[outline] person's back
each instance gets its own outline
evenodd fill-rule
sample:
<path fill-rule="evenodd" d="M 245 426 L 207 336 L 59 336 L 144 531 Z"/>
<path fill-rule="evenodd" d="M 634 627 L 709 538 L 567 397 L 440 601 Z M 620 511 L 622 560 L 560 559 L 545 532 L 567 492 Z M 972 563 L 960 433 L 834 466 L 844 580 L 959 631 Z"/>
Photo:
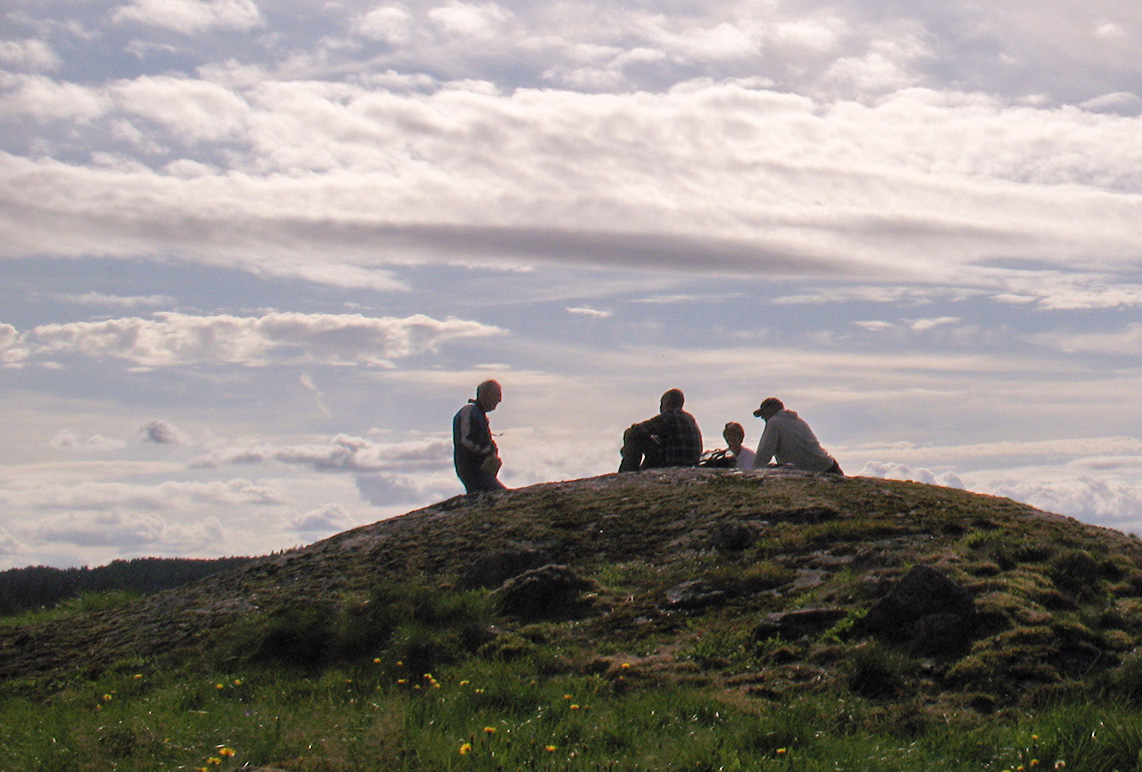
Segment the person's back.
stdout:
<path fill-rule="evenodd" d="M 661 397 L 659 414 L 645 421 L 630 426 L 623 435 L 622 459 L 619 472 L 671 466 L 696 466 L 702 455 L 702 437 L 696 421 L 692 415 L 683 410 L 684 396 L 679 389 L 670 389 Z"/>
<path fill-rule="evenodd" d="M 787 465 L 807 471 L 843 474 L 837 461 L 822 447 L 810 426 L 793 411 L 785 409 L 783 404 L 775 398 L 767 398 L 754 414 L 767 422 L 754 461 L 755 467 L 765 467 L 773 457 L 779 465 Z"/>
<path fill-rule="evenodd" d="M 653 424 L 652 432 L 658 439 L 661 466 L 695 466 L 701 456 L 703 443 L 700 430 L 693 416 L 680 408 L 665 411 L 649 421 Z"/>

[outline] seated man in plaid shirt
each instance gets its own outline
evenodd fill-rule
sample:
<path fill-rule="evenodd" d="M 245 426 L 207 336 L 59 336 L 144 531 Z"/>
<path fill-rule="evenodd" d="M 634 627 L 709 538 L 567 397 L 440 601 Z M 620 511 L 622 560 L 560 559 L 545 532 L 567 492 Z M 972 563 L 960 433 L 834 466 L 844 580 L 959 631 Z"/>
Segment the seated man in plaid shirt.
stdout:
<path fill-rule="evenodd" d="M 693 415 L 682 410 L 684 403 L 684 393 L 678 389 L 670 389 L 662 395 L 660 402 L 660 413 L 652 418 L 629 427 L 624 434 L 620 472 L 671 466 L 695 466 L 701 457 L 702 449 L 702 436 Z"/>

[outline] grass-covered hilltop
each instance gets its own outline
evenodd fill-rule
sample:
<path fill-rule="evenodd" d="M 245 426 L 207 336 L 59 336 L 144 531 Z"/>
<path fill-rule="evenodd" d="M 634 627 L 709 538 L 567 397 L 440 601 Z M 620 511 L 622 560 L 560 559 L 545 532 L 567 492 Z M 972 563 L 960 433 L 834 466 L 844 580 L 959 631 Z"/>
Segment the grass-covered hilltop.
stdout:
<path fill-rule="evenodd" d="M 0 620 L 0 772 L 119 770 L 443 771 L 448 770 L 1017 770 L 1137 771 L 1142 743 L 1142 661 L 1134 650 L 1142 632 L 1142 542 L 1004 499 L 914 483 L 789 473 L 674 470 L 610 476 L 458 498 L 146 597 L 101 599 Z"/>

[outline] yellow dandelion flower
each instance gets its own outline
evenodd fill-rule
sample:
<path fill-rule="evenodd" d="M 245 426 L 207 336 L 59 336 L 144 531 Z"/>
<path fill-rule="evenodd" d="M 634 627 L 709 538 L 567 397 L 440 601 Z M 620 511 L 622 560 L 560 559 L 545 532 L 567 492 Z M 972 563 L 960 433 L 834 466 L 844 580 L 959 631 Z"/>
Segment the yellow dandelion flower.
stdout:
<path fill-rule="evenodd" d="M 545 745 L 545 750 L 549 753 L 554 753 L 557 749 L 558 748 L 554 745 L 547 745 L 546 747 Z"/>
<path fill-rule="evenodd" d="M 222 763 L 222 759 L 219 757 L 211 757 L 207 759 L 207 764 L 211 766 L 220 766 Z"/>
<path fill-rule="evenodd" d="M 478 688 L 474 690 L 476 694 L 483 694 L 487 691 L 486 690 L 482 688 Z"/>
<path fill-rule="evenodd" d="M 563 697 L 564 700 L 569 701 L 572 699 L 572 695 L 566 693 Z"/>
<path fill-rule="evenodd" d="M 219 749 L 219 756 L 226 758 L 230 758 L 236 756 L 236 751 L 229 747 L 224 746 Z"/>
<path fill-rule="evenodd" d="M 785 748 L 778 748 L 775 753 L 779 756 L 783 756 L 787 754 L 787 749 Z"/>
<path fill-rule="evenodd" d="M 621 665 L 622 670 L 623 669 L 628 669 L 631 667 L 631 663 L 627 662 L 623 662 Z"/>
<path fill-rule="evenodd" d="M 136 680 L 142 679 L 144 677 L 143 674 L 136 674 L 132 677 Z"/>
<path fill-rule="evenodd" d="M 113 699 L 113 695 L 108 693 L 102 696 L 103 701 L 110 701 Z"/>
<path fill-rule="evenodd" d="M 242 684 L 243 683 L 241 679 L 234 679 L 233 684 L 236 686 L 241 686 Z"/>
<path fill-rule="evenodd" d="M 374 658 L 373 661 L 374 664 L 380 664 L 382 660 L 379 658 Z"/>
<path fill-rule="evenodd" d="M 580 709 L 580 705 L 574 703 L 570 705 L 570 709 L 574 711 L 576 711 Z"/>
<path fill-rule="evenodd" d="M 221 683 L 217 683 L 215 686 L 216 690 L 222 690 L 226 687 Z"/>
<path fill-rule="evenodd" d="M 486 726 L 483 730 L 485 733 L 491 735 L 496 733 L 496 727 Z"/>
<path fill-rule="evenodd" d="M 397 678 L 397 684 L 402 685 L 406 684 L 408 683 L 407 679 L 403 678 L 399 678 L 398 680 Z"/>
<path fill-rule="evenodd" d="M 458 683 L 461 687 L 470 685 L 470 681 L 468 680 L 462 680 Z"/>
<path fill-rule="evenodd" d="M 459 755 L 468 755 L 472 751 L 472 747 L 471 743 L 465 742 L 460 746 L 459 751 Z"/>

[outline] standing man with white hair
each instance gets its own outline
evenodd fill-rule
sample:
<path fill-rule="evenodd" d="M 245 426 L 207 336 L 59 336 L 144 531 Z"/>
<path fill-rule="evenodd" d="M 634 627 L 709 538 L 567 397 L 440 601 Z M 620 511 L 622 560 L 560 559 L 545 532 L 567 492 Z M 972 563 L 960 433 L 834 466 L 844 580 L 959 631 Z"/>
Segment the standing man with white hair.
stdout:
<path fill-rule="evenodd" d="M 753 416 L 765 419 L 766 425 L 754 459 L 754 468 L 767 466 L 771 458 L 775 458 L 778 465 L 788 465 L 801 470 L 843 475 L 838 463 L 821 445 L 808 424 L 793 411 L 787 410 L 779 399 L 771 397 L 764 400 Z"/>
<path fill-rule="evenodd" d="M 502 400 L 502 388 L 496 380 L 487 380 L 478 385 L 476 392 L 476 397 L 458 411 L 453 420 L 454 463 L 457 475 L 464 485 L 466 492 L 504 490 L 505 486 L 496 478 L 502 465 L 486 414 L 494 410 Z"/>

